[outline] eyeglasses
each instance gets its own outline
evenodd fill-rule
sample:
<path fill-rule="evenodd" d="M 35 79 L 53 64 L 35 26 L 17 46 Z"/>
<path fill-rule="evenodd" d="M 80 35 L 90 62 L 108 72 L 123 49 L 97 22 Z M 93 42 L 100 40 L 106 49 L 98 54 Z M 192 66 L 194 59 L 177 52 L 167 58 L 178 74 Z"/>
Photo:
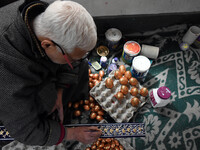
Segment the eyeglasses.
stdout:
<path fill-rule="evenodd" d="M 68 64 L 71 68 L 72 70 L 73 68 L 73 67 L 69 60 L 69 57 L 68 59 L 69 55 L 68 57 L 64 52 L 64 51 L 61 47 L 60 45 L 53 41 L 52 42 L 58 47 L 59 47 L 62 53 L 64 58 Z M 74 60 L 70 57 L 70 58 L 72 61 Z"/>
<path fill-rule="evenodd" d="M 70 61 L 69 62 L 69 57 L 71 61 L 74 62 L 80 62 L 87 58 L 87 57 L 89 53 L 88 51 L 83 57 L 79 59 L 75 59 L 71 58 L 68 54 L 65 53 L 63 49 L 60 45 L 53 41 L 52 41 L 55 45 L 59 47 L 62 53 L 64 58 L 70 67 L 73 69 L 73 67 Z"/>
<path fill-rule="evenodd" d="M 80 62 L 87 58 L 87 57 L 89 54 L 89 52 L 86 53 L 82 58 L 78 59 L 74 59 L 64 52 L 63 48 L 58 44 L 56 42 L 52 41 L 55 45 L 59 47 L 62 53 L 64 58 L 70 67 L 73 69 L 73 66 L 69 60 L 70 57 L 70 59 L 73 63 L 77 62 L 79 64 L 78 62 Z"/>

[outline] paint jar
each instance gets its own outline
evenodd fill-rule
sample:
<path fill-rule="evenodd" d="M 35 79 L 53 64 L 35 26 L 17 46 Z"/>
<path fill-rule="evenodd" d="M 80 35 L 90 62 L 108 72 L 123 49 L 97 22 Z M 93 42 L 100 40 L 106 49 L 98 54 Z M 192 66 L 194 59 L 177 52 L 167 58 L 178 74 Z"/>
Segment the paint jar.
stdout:
<path fill-rule="evenodd" d="M 134 41 L 127 41 L 124 45 L 123 49 L 122 58 L 122 59 L 125 63 L 130 65 L 132 62 L 133 58 L 139 54 L 141 49 L 140 45 L 136 42 Z"/>
<path fill-rule="evenodd" d="M 159 52 L 159 47 L 153 46 L 142 44 L 141 54 L 140 52 L 140 54 L 145 56 L 151 59 L 157 59 Z"/>
<path fill-rule="evenodd" d="M 154 108 L 159 107 L 161 107 L 166 106 L 169 102 L 170 104 L 171 99 L 170 101 L 171 92 L 169 88 L 165 86 L 162 86 L 162 87 L 154 89 L 150 92 L 150 101 L 152 105 Z"/>
<path fill-rule="evenodd" d="M 132 60 L 132 64 L 131 69 L 132 76 L 138 79 L 142 79 L 141 80 L 145 78 L 148 72 L 151 65 L 151 63 L 149 59 L 145 56 L 140 55 L 133 58 L 135 59 Z"/>
<path fill-rule="evenodd" d="M 112 28 L 108 29 L 105 33 L 105 35 L 108 47 L 110 50 L 115 50 L 116 49 L 118 45 L 120 40 L 121 40 L 122 36 L 122 35 L 121 31 L 115 28 Z"/>
<path fill-rule="evenodd" d="M 105 69 L 107 66 L 107 57 L 103 56 L 100 58 L 100 63 L 101 67 Z"/>

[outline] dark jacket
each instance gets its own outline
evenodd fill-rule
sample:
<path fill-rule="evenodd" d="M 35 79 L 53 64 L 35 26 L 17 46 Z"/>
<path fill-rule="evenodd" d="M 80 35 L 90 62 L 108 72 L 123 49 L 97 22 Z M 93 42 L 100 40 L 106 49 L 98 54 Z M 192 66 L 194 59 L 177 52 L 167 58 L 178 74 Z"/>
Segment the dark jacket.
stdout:
<path fill-rule="evenodd" d="M 22 4 L 22 1 L 17 1 L 0 9 L 1 18 L 0 19 L 0 85 L 0 119 L 13 138 L 25 144 L 32 145 L 54 145 L 59 141 L 61 130 L 61 125 L 56 121 L 49 119 L 47 115 L 52 109 L 55 103 L 57 96 L 56 87 L 65 87 L 66 84 L 74 84 L 71 89 L 75 90 L 81 79 L 79 75 L 87 74 L 85 75 L 84 80 L 88 81 L 87 67 L 86 62 L 82 63 L 71 72 L 68 65 L 59 65 L 54 63 L 47 59 L 44 52 L 31 29 L 29 23 L 34 17 L 45 10 L 47 6 L 47 3 L 35 2 L 31 4 Z M 88 92 L 87 83 L 81 86 L 85 88 L 82 95 Z M 81 90 L 79 90 L 77 95 L 75 91 L 76 98 L 81 95 Z M 36 4 L 33 8 L 33 4 Z"/>

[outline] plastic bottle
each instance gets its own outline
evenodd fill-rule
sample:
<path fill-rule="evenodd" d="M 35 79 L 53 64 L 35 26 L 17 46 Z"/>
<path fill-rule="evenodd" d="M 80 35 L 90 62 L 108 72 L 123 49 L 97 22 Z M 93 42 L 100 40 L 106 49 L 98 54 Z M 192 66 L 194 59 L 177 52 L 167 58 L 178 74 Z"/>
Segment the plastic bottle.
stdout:
<path fill-rule="evenodd" d="M 150 92 L 150 101 L 151 103 L 154 108 L 158 107 L 162 107 L 167 105 L 170 101 L 171 92 L 169 88 L 165 86 L 162 86 L 162 87 L 154 89 Z"/>
<path fill-rule="evenodd" d="M 116 64 L 117 65 L 119 61 L 120 60 L 116 57 L 115 56 L 112 60 L 112 64 Z"/>
<path fill-rule="evenodd" d="M 107 57 L 103 56 L 100 58 L 100 64 L 102 67 L 102 68 L 106 69 L 107 65 Z"/>

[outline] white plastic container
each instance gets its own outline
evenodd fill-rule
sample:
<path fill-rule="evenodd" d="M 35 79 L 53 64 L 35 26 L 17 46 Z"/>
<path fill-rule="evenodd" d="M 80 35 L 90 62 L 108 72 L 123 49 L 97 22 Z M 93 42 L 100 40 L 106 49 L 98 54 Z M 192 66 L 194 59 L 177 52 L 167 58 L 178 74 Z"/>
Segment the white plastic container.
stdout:
<path fill-rule="evenodd" d="M 151 63 L 149 59 L 145 56 L 140 55 L 140 56 L 133 57 L 135 58 L 132 60 L 131 72 L 133 76 L 134 77 L 138 79 L 144 79 L 142 78 L 146 77 L 147 74 L 151 65 Z"/>
<path fill-rule="evenodd" d="M 159 54 L 159 47 L 153 46 L 142 44 L 141 54 L 140 52 L 140 54 L 145 56 L 151 59 L 157 59 L 157 58 Z"/>
<path fill-rule="evenodd" d="M 194 43 L 194 42 L 198 37 L 199 35 L 200 37 L 200 28 L 196 26 L 191 26 L 185 34 L 182 39 L 183 42 L 189 44 L 190 45 Z"/>
<path fill-rule="evenodd" d="M 151 103 L 154 108 L 158 107 L 162 107 L 167 105 L 170 101 L 171 92 L 169 88 L 165 86 L 162 86 L 162 87 L 154 89 L 150 92 L 150 101 Z"/>

